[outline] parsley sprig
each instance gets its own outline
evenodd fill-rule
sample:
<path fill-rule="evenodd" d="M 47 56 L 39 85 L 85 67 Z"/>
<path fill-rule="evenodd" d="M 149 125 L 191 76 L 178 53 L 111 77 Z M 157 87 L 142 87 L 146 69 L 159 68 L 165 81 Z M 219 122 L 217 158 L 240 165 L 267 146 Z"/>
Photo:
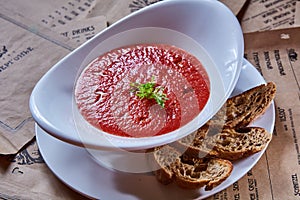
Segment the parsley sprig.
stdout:
<path fill-rule="evenodd" d="M 165 101 L 169 99 L 167 97 L 166 94 L 162 91 L 164 91 L 164 88 L 160 86 L 156 86 L 156 84 L 153 76 L 151 80 L 152 81 L 145 83 L 140 83 L 134 82 L 136 83 L 132 83 L 129 85 L 133 88 L 132 89 L 131 91 L 135 93 L 135 95 L 142 99 L 146 98 L 147 99 L 153 99 L 162 107 L 166 106 L 165 105 Z"/>

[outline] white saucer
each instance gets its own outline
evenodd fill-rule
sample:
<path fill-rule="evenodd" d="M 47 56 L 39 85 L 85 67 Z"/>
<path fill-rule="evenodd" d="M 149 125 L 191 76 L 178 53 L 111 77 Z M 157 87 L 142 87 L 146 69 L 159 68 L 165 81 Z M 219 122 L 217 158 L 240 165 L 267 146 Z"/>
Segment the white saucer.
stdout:
<path fill-rule="evenodd" d="M 55 175 L 67 185 L 76 191 L 88 197 L 104 200 L 109 199 L 118 199 L 127 200 L 140 199 L 147 200 L 154 199 L 158 200 L 163 199 L 204 199 L 228 187 L 238 180 L 250 170 L 258 161 L 263 154 L 265 150 L 247 158 L 234 163 L 234 168 L 230 177 L 220 185 L 211 191 L 197 190 L 183 190 L 172 184 L 165 186 L 157 182 L 154 176 L 150 173 L 144 174 L 132 174 L 113 171 L 102 167 L 97 164 L 85 149 L 80 147 L 71 145 L 61 141 L 51 136 L 36 125 L 36 132 L 37 142 L 41 153 L 46 163 Z M 265 81 L 258 71 L 245 59 L 243 65 L 239 80 L 233 94 L 239 93 L 262 83 L 265 83 Z M 275 121 L 275 113 L 274 104 L 269 108 L 264 115 L 255 121 L 253 125 L 262 127 L 272 133 Z"/>

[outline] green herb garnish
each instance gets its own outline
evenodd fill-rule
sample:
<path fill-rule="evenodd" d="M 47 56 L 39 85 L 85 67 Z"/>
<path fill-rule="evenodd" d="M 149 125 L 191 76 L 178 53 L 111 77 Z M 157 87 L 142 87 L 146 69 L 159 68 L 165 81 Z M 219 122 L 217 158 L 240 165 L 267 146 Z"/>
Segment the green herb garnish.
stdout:
<path fill-rule="evenodd" d="M 133 89 L 132 88 L 132 92 L 135 92 L 135 95 L 142 99 L 146 98 L 147 99 L 153 99 L 162 107 L 166 106 L 165 105 L 165 101 L 168 100 L 165 93 L 163 93 L 164 89 L 164 88 L 160 86 L 156 86 L 156 84 L 154 80 L 154 77 L 152 77 L 151 81 L 143 84 L 139 83 L 131 83 L 130 85 Z"/>

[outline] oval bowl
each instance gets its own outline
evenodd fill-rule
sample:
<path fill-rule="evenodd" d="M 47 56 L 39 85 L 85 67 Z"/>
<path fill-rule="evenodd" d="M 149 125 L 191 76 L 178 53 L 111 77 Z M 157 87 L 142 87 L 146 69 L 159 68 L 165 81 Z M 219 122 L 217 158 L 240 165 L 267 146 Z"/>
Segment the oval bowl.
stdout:
<path fill-rule="evenodd" d="M 59 139 L 72 144 L 94 148 L 113 148 L 117 147 L 132 150 L 136 150 L 149 148 L 171 142 L 185 136 L 198 128 L 211 118 L 225 102 L 232 92 L 240 74 L 243 58 L 243 36 L 239 23 L 236 18 L 228 8 L 220 2 L 213 0 L 168 0 L 154 4 L 129 15 L 98 34 L 65 57 L 55 65 L 42 77 L 33 90 L 30 99 L 30 109 L 33 117 L 39 126 L 53 136 Z M 111 36 L 116 36 L 128 31 L 137 30 L 154 29 L 159 30 L 167 30 L 178 33 L 203 48 L 213 62 L 217 73 L 211 73 L 210 79 L 212 83 L 220 81 L 223 91 L 219 95 L 215 90 L 218 84 L 210 89 L 212 94 L 206 107 L 208 107 L 206 114 L 200 122 L 194 121 L 192 127 L 190 123 L 177 130 L 175 134 L 167 134 L 160 136 L 154 136 L 150 138 L 129 138 L 109 136 L 108 141 L 102 142 L 102 134 L 89 134 L 85 137 L 78 133 L 78 122 L 74 113 L 73 91 L 77 76 L 82 67 L 93 60 L 97 55 L 98 50 L 109 51 L 112 46 L 107 49 L 102 49 L 100 45 L 110 40 Z M 132 37 L 135 43 L 137 37 Z M 147 38 L 152 38 L 150 34 Z M 161 43 L 166 42 L 162 39 Z M 168 37 L 172 38 L 173 34 Z"/>

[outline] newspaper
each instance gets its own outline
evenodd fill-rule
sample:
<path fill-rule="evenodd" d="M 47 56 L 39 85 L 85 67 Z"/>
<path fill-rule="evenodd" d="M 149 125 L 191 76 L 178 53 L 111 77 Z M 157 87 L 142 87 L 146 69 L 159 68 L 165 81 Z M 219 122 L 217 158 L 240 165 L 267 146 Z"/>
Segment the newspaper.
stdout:
<path fill-rule="evenodd" d="M 52 29 L 55 31 L 55 32 L 69 39 L 76 45 L 74 46 L 78 46 L 82 44 L 107 27 L 107 21 L 105 16 L 96 16 L 98 17 L 93 17 L 76 21 L 69 22 L 68 24 L 62 25 L 58 25 Z"/>
<path fill-rule="evenodd" d="M 84 199 L 84 197 L 70 189 L 56 178 L 46 165 L 39 152 L 34 136 L 34 123 L 29 111 L 28 102 L 31 91 L 38 80 L 58 61 L 81 44 L 106 27 L 132 12 L 158 1 L 122 0 L 72 0 L 63 2 L 58 0 L 12 0 L 8 1 L 0 0 L 1 45 L 0 50 L 0 104 L 1 108 L 0 119 L 0 177 L 2 184 L 0 184 L 0 199 Z M 299 193 L 298 175 L 299 171 L 299 150 L 298 146 L 299 120 L 299 64 L 299 40 L 300 28 L 292 28 L 300 25 L 299 2 L 292 0 L 256 0 L 244 1 L 222 0 L 241 19 L 241 23 L 245 36 L 245 56 L 262 74 L 266 80 L 275 82 L 278 87 L 278 92 L 275 100 L 277 117 L 274 137 L 266 152 L 257 164 L 241 179 L 228 188 L 207 199 L 298 199 Z"/>
<path fill-rule="evenodd" d="M 296 5 L 295 20 L 295 25 L 294 23 L 295 27 L 299 27 L 300 25 L 300 1 L 297 1 Z"/>
<path fill-rule="evenodd" d="M 242 28 L 245 33 L 257 31 L 262 31 L 278 29 L 293 27 L 295 23 L 295 19 L 296 5 L 297 0 L 250 0 L 245 8 L 241 21 Z"/>
<path fill-rule="evenodd" d="M 232 0 L 222 0 L 219 2 L 222 2 L 224 4 L 231 10 L 233 14 L 238 15 L 241 10 L 244 6 L 247 1 L 248 0 L 239 0 L 238 4 L 236 1 Z"/>
<path fill-rule="evenodd" d="M 1 33 L 0 37 L 2 42 L 0 48 L 0 83 L 1 87 L 0 92 L 1 99 L 0 104 L 1 109 L 0 118 L 0 154 L 13 154 L 18 152 L 20 148 L 33 139 L 34 133 L 33 129 L 34 122 L 31 116 L 28 105 L 30 93 L 37 82 L 50 68 L 53 65 L 70 51 L 67 47 L 58 45 L 49 40 L 49 38 L 43 38 L 8 21 L 0 18 L 1 27 L 0 28 Z"/>

